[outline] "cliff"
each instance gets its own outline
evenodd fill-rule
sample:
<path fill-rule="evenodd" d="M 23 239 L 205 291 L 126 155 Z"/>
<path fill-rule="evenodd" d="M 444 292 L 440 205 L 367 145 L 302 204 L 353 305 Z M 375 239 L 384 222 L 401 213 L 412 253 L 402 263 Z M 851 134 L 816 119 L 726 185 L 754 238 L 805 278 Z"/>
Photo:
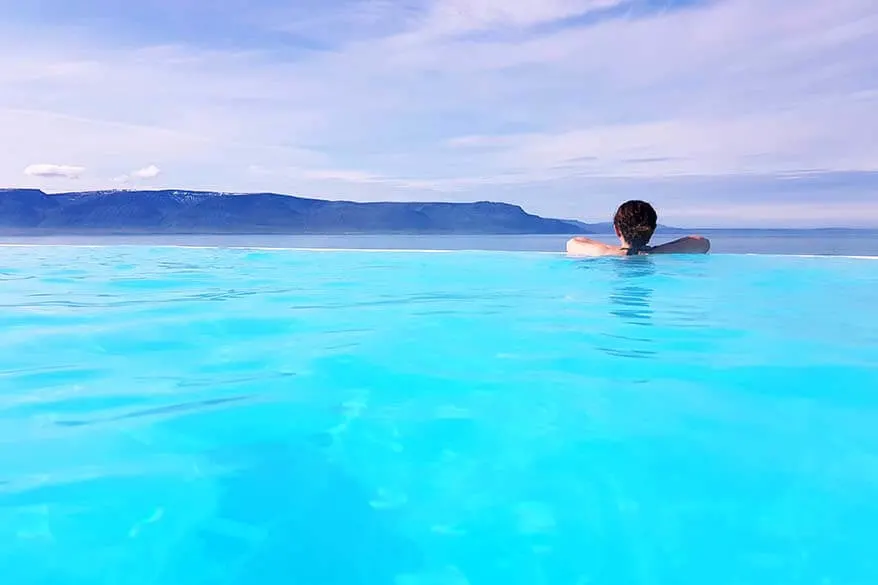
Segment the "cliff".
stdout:
<path fill-rule="evenodd" d="M 231 194 L 177 190 L 147 191 L 102 191 L 50 194 L 30 189 L 0 189 L 0 231 L 26 233 L 44 232 L 59 233 L 101 232 L 108 233 L 222 234 L 237 233 L 321 234 L 363 233 L 486 234 L 557 234 L 584 233 L 582 225 L 575 222 L 544 218 L 527 213 L 520 206 L 490 202 L 462 203 L 432 203 L 398 202 L 364 203 L 312 199 L 269 193 Z"/>

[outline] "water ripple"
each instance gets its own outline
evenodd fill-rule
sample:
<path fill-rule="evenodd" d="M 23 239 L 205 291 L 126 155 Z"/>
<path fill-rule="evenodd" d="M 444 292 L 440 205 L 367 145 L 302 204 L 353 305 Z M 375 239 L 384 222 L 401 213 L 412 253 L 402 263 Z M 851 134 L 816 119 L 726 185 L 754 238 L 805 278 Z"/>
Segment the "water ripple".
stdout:
<path fill-rule="evenodd" d="M 148 417 L 153 417 L 161 415 L 176 414 L 195 410 L 199 411 L 214 407 L 253 399 L 253 396 L 235 396 L 222 398 L 200 400 L 192 402 L 180 403 L 153 408 L 145 409 L 108 417 L 98 417 L 87 420 L 62 419 L 54 421 L 54 425 L 65 427 L 76 427 Z"/>
<path fill-rule="evenodd" d="M 287 251 L 58 247 L 0 252 L 0 568 L 9 583 L 233 584 L 386 585 L 444 583 L 702 583 L 708 574 L 730 583 L 878 582 L 870 542 L 878 516 L 878 392 L 878 332 L 873 309 L 878 262 L 743 257 L 600 259 L 594 262 L 521 254 L 323 254 Z"/>

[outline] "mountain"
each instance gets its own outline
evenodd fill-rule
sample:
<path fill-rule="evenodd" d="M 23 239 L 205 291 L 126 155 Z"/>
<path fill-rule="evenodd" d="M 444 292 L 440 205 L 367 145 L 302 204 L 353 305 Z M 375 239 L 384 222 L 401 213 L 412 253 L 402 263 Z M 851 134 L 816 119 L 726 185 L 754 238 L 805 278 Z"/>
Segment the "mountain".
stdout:
<path fill-rule="evenodd" d="M 592 231 L 577 222 L 545 218 L 527 213 L 520 206 L 491 202 L 459 203 L 409 203 L 401 202 L 363 203 L 312 199 L 271 193 L 234 194 L 177 190 L 142 191 L 128 190 L 80 192 L 49 194 L 33 189 L 0 189 L 0 231 L 8 233 L 71 233 L 94 232 L 123 234 L 140 233 L 175 233 L 228 234 L 232 233 L 323 234 L 361 233 L 486 234 L 572 234 Z"/>

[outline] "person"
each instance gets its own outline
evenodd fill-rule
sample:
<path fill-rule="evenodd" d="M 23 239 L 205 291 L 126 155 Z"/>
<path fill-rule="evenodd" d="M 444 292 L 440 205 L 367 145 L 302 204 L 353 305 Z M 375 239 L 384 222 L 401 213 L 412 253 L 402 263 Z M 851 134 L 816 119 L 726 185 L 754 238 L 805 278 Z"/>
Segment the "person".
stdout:
<path fill-rule="evenodd" d="M 567 251 L 570 256 L 625 256 L 649 254 L 704 254 L 710 250 L 710 240 L 700 236 L 689 236 L 656 246 L 648 245 L 657 227 L 657 212 L 648 202 L 637 200 L 624 202 L 617 210 L 613 220 L 615 232 L 620 241 L 620 246 L 617 247 L 584 237 L 574 237 L 567 242 Z"/>

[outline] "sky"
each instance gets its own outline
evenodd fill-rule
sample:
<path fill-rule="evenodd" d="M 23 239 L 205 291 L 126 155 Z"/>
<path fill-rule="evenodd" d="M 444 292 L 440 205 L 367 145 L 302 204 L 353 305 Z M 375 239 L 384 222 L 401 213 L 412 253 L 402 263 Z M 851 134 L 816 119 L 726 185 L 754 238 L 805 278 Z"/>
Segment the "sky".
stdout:
<path fill-rule="evenodd" d="M 664 224 L 706 227 L 878 227 L 878 41 L 878 4 L 873 0 L 189 0 L 0 0 L 0 186 L 41 188 L 48 192 L 116 188 L 173 188 L 276 193 L 364 201 L 506 201 L 542 215 L 591 221 L 607 221 L 620 201 L 636 197 L 654 202 Z"/>

